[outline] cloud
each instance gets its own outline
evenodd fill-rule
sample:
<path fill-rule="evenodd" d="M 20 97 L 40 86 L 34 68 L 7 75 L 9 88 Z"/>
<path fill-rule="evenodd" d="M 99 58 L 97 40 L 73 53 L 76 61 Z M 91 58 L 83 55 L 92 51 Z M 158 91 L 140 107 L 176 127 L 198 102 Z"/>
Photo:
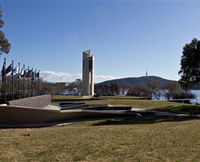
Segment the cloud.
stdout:
<path fill-rule="evenodd" d="M 63 72 L 47 71 L 43 71 L 41 72 L 41 76 L 45 81 L 54 82 L 70 82 L 75 80 L 76 79 L 81 78 L 81 74 L 77 74 L 73 75 L 68 73 Z"/>
<path fill-rule="evenodd" d="M 42 71 L 41 74 L 41 79 L 42 77 L 45 81 L 52 82 L 71 82 L 75 80 L 76 79 L 80 79 L 82 78 L 82 74 L 78 73 L 79 74 L 71 74 L 64 72 L 47 71 Z M 95 75 L 94 77 L 95 83 L 97 83 L 108 80 L 117 79 L 117 77 L 106 75 Z"/>

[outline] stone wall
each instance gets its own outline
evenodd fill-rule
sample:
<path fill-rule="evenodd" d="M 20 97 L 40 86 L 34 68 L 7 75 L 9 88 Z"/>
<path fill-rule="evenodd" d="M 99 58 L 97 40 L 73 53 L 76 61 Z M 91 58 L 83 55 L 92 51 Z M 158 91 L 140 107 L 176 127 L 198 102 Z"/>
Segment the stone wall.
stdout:
<path fill-rule="evenodd" d="M 50 103 L 51 105 L 51 96 L 49 95 L 43 95 L 41 96 L 37 96 L 26 98 L 16 100 L 8 101 L 8 104 L 11 106 L 21 106 L 26 107 L 41 108 L 48 106 Z"/>

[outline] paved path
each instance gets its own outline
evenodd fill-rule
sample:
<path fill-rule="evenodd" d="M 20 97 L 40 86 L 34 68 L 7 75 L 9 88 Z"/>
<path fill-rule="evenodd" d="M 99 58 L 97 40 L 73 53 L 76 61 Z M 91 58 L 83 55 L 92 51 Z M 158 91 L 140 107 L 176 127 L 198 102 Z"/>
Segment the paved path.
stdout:
<path fill-rule="evenodd" d="M 53 110 L 60 110 L 60 106 L 49 105 L 45 107 L 42 109 Z"/>

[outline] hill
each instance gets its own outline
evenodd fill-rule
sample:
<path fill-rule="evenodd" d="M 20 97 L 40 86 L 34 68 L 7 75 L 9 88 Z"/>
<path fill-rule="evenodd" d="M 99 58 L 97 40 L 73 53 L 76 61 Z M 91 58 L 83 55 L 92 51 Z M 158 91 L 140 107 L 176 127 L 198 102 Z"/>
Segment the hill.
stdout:
<path fill-rule="evenodd" d="M 134 77 L 124 78 L 112 80 L 102 82 L 97 84 L 98 85 L 102 85 L 100 84 L 106 85 L 115 84 L 120 85 L 124 87 L 137 86 L 144 86 L 151 82 L 151 83 L 153 82 L 157 84 L 162 87 L 166 86 L 170 84 L 175 84 L 178 82 L 173 80 L 169 80 L 156 76 L 143 76 L 141 77 Z"/>

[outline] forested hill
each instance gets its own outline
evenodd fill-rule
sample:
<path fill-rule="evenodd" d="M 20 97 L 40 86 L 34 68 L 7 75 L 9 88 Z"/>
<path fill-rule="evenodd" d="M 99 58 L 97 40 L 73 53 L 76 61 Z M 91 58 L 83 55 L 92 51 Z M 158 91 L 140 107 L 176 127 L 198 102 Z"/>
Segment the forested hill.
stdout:
<path fill-rule="evenodd" d="M 96 84 L 98 85 L 102 85 L 100 84 L 105 85 L 116 84 L 124 87 L 137 86 L 144 86 L 150 83 L 154 83 L 159 85 L 159 86 L 163 87 L 167 86 L 171 84 L 175 84 L 178 82 L 173 80 L 169 80 L 156 76 L 143 76 L 141 77 L 134 77 L 124 78 L 112 80 L 107 81 L 100 83 Z"/>

